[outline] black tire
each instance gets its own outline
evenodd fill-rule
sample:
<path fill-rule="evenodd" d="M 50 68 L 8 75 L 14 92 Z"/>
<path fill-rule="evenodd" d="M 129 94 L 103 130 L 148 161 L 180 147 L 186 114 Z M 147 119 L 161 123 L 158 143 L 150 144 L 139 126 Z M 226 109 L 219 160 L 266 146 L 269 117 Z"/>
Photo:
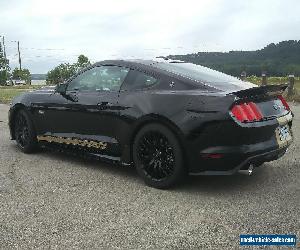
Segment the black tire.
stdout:
<path fill-rule="evenodd" d="M 31 153 L 35 151 L 36 151 L 38 143 L 37 142 L 36 133 L 31 119 L 27 112 L 24 110 L 19 110 L 15 116 L 14 121 L 14 128 L 15 138 L 17 145 L 21 150 L 22 152 L 27 153 Z"/>
<path fill-rule="evenodd" d="M 168 188 L 176 184 L 178 184 L 185 174 L 185 170 L 183 164 L 183 155 L 181 147 L 175 135 L 166 127 L 157 123 L 153 123 L 143 126 L 135 137 L 133 145 L 133 161 L 138 173 L 143 179 L 147 185 L 157 188 L 164 189 Z"/>

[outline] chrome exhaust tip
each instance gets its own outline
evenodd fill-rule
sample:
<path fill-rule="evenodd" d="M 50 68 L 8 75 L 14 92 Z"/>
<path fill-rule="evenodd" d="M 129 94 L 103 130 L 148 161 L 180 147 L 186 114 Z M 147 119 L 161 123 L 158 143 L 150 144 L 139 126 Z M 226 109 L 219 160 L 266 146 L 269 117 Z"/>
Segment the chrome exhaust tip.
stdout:
<path fill-rule="evenodd" d="M 253 164 L 250 164 L 249 168 L 246 170 L 240 170 L 238 171 L 241 175 L 242 174 L 250 176 L 253 174 L 254 167 Z"/>
<path fill-rule="evenodd" d="M 254 166 L 251 164 L 248 169 L 248 175 L 251 176 L 252 175 L 254 170 Z"/>

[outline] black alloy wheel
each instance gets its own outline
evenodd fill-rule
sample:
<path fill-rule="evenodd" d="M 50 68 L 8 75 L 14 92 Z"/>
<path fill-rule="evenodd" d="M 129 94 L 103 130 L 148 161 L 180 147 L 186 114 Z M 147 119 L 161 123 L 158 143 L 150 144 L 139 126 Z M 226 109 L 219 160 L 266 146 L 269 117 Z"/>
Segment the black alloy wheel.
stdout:
<path fill-rule="evenodd" d="M 33 127 L 32 121 L 31 121 L 29 116 L 25 110 L 19 110 L 15 117 L 14 124 L 14 129 L 15 137 L 18 147 L 25 153 L 30 153 L 34 151 L 36 149 L 37 145 L 36 135 L 34 130 Z"/>
<path fill-rule="evenodd" d="M 158 124 L 149 124 L 142 128 L 137 135 L 133 147 L 133 153 L 134 163 L 139 174 L 148 185 L 158 188 L 167 188 L 177 183 L 184 174 L 182 151 L 177 139 L 173 133 L 169 129 L 162 125 Z"/>
<path fill-rule="evenodd" d="M 168 140 L 164 135 L 156 131 L 149 131 L 143 135 L 139 142 L 138 155 L 140 162 L 141 162 L 146 175 L 147 175 L 154 180 L 162 180 L 168 177 L 174 172 L 175 158 L 173 149 Z"/>

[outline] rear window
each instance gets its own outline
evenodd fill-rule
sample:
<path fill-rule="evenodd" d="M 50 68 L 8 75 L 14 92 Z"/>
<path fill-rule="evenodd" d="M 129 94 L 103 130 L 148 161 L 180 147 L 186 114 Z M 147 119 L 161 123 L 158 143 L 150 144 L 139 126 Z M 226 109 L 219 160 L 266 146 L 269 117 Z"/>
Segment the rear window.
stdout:
<path fill-rule="evenodd" d="M 257 86 L 256 85 L 242 81 L 237 78 L 206 67 L 190 63 L 180 63 L 178 62 L 174 63 L 170 63 L 160 62 L 153 65 L 153 66 L 187 78 L 189 78 L 198 82 L 203 83 L 220 90 L 227 91 L 236 91 L 253 87 Z"/>

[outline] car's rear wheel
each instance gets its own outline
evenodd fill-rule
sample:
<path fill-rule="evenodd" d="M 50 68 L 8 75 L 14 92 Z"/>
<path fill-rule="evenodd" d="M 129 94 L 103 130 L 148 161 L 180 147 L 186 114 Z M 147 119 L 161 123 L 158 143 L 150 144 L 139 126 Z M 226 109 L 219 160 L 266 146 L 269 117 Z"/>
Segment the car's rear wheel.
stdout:
<path fill-rule="evenodd" d="M 36 133 L 34 129 L 33 124 L 28 114 L 25 110 L 20 110 L 15 116 L 14 125 L 14 129 L 15 137 L 18 147 L 25 153 L 30 153 L 35 151 L 37 147 L 37 144 Z"/>
<path fill-rule="evenodd" d="M 159 188 L 168 188 L 179 182 L 184 175 L 183 156 L 181 147 L 175 135 L 167 128 L 160 124 L 155 123 L 144 126 L 137 134 L 133 144 L 133 160 L 138 173 L 144 180 L 147 185 Z"/>

